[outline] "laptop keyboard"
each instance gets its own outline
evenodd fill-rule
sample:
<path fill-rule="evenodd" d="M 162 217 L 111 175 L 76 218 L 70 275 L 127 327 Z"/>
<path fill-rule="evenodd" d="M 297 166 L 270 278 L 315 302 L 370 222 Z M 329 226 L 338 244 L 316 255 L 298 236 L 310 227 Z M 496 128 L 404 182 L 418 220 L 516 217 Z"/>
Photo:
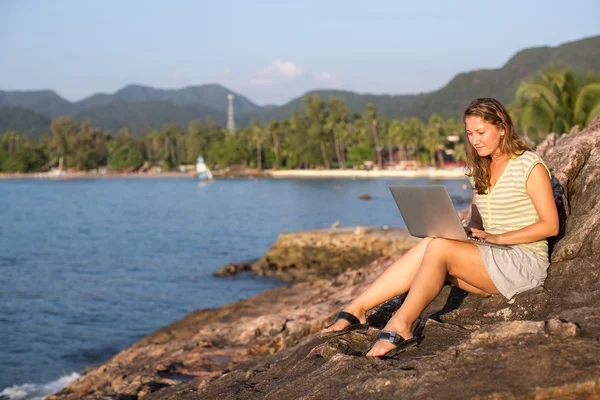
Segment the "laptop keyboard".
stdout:
<path fill-rule="evenodd" d="M 469 240 L 477 242 L 485 242 L 485 240 L 478 238 L 472 237 L 468 237 Z"/>

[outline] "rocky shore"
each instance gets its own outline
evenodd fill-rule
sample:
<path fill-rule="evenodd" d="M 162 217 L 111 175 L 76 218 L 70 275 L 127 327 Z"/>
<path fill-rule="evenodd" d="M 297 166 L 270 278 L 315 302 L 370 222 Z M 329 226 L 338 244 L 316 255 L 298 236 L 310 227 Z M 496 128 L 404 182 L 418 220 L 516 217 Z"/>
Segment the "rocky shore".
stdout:
<path fill-rule="evenodd" d="M 394 229 L 371 227 L 345 227 L 299 232 L 281 233 L 278 239 L 263 257 L 257 261 L 226 265 L 216 272 L 215 276 L 230 276 L 244 272 L 250 272 L 259 276 L 277 276 L 281 281 L 290 282 L 309 281 L 322 278 L 333 278 L 348 270 L 359 268 L 380 257 L 403 253 L 414 245 L 417 239 L 411 237 L 405 229 Z"/>
<path fill-rule="evenodd" d="M 306 281 L 268 291 L 249 299 L 211 310 L 197 310 L 180 320 L 153 333 L 100 366 L 88 369 L 81 377 L 50 399 L 138 399 L 253 399 L 416 398 L 543 399 L 565 398 L 569 399 L 600 398 L 600 225 L 600 117 L 581 133 L 576 129 L 563 136 L 552 135 L 536 150 L 546 161 L 555 176 L 555 196 L 563 217 L 562 233 L 553 241 L 552 263 L 544 286 L 516 297 L 509 302 L 501 296 L 479 297 L 447 286 L 423 314 L 424 322 L 418 329 L 425 337 L 417 348 L 391 360 L 379 360 L 360 356 L 376 333 L 402 302 L 402 297 L 393 299 L 371 311 L 367 317 L 372 327 L 366 334 L 354 333 L 325 341 L 315 335 L 341 307 L 360 292 L 400 255 L 384 256 L 361 268 L 345 271 L 333 278 L 322 278 L 316 274 Z"/>

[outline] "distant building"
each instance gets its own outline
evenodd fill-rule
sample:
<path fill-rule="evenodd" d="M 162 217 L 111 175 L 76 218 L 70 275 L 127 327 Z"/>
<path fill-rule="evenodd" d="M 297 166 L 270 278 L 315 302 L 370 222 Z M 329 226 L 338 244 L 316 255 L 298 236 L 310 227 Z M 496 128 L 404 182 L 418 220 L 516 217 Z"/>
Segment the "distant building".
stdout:
<path fill-rule="evenodd" d="M 235 97 L 231 94 L 230 93 L 227 97 L 228 101 L 228 110 L 227 129 L 228 129 L 230 133 L 234 133 L 235 129 L 234 108 L 233 104 L 234 98 Z"/>

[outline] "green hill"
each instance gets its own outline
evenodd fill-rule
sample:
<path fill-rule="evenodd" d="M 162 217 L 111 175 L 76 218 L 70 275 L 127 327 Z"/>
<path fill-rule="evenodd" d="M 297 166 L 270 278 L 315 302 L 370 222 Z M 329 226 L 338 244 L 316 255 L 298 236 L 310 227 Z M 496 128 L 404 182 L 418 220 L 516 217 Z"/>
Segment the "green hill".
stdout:
<path fill-rule="evenodd" d="M 50 118 L 23 107 L 17 106 L 0 106 L 0 134 L 11 131 L 14 131 L 27 134 L 35 138 L 40 138 L 38 137 L 45 133 L 50 133 Z"/>
<path fill-rule="evenodd" d="M 488 70 L 479 70 L 458 74 L 444 87 L 436 91 L 428 93 L 400 112 L 399 116 L 412 116 L 427 117 L 436 112 L 446 116 L 460 116 L 464 108 L 474 99 L 480 97 L 495 97 L 505 104 L 513 101 L 515 92 L 518 85 L 522 80 L 553 65 L 572 69 L 576 74 L 583 75 L 590 73 L 600 74 L 600 36 L 594 37 L 564 44 L 557 47 L 544 47 L 532 48 L 520 51 L 515 55 L 500 69 Z"/>
<path fill-rule="evenodd" d="M 97 94 L 75 103 L 75 105 L 79 111 L 87 108 L 104 105 L 114 102 L 128 102 L 132 103 L 150 101 L 164 101 L 173 103 L 179 105 L 196 105 L 201 104 L 209 107 L 217 112 L 226 113 L 228 105 L 227 94 L 234 94 L 234 107 L 236 111 L 243 112 L 255 112 L 263 109 L 245 97 L 234 92 L 218 84 L 208 84 L 198 86 L 191 86 L 180 89 L 167 90 L 138 85 L 129 85 L 121 89 L 112 95 L 102 94 Z"/>
<path fill-rule="evenodd" d="M 52 90 L 41 90 L 39 91 L 0 91 L 0 106 L 18 106 L 27 108 L 36 112 L 50 117 L 67 115 L 73 113 L 73 108 L 71 103 L 61 97 Z"/>
<path fill-rule="evenodd" d="M 138 133 L 145 129 L 152 128 L 159 128 L 166 124 L 176 124 L 187 130 L 189 122 L 195 119 L 203 119 L 210 117 L 218 124 L 222 126 L 226 124 L 226 115 L 206 106 L 197 104 L 181 106 L 167 101 L 155 101 L 127 102 L 119 101 L 95 107 L 88 108 L 74 115 L 80 121 L 91 120 L 93 125 L 106 129 L 111 129 L 115 131 L 127 127 L 130 131 Z"/>
<path fill-rule="evenodd" d="M 274 119 L 281 120 L 289 118 L 294 111 L 302 111 L 303 107 L 302 102 L 302 97 L 309 95 L 316 95 L 326 100 L 333 97 L 343 98 L 345 101 L 350 113 L 359 112 L 361 114 L 370 103 L 374 104 L 378 113 L 392 117 L 397 116 L 397 110 L 404 109 L 412 104 L 424 95 L 396 95 L 398 96 L 385 95 L 360 94 L 348 91 L 336 90 L 315 90 L 307 93 L 301 97 L 297 98 L 282 106 L 274 108 L 270 108 L 257 113 L 236 113 L 236 122 L 241 126 L 247 125 L 254 119 L 264 122 Z"/>

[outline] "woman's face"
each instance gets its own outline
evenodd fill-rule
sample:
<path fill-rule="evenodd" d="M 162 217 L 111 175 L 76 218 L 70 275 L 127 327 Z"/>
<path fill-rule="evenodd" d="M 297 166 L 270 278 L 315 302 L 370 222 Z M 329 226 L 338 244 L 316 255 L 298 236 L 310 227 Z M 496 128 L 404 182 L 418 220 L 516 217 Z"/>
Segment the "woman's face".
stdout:
<path fill-rule="evenodd" d="M 494 154 L 500 154 L 501 152 L 499 145 L 501 138 L 504 134 L 504 131 L 500 130 L 494 125 L 477 116 L 469 116 L 465 119 L 466 131 L 470 143 L 475 149 L 480 157 L 485 157 Z"/>

